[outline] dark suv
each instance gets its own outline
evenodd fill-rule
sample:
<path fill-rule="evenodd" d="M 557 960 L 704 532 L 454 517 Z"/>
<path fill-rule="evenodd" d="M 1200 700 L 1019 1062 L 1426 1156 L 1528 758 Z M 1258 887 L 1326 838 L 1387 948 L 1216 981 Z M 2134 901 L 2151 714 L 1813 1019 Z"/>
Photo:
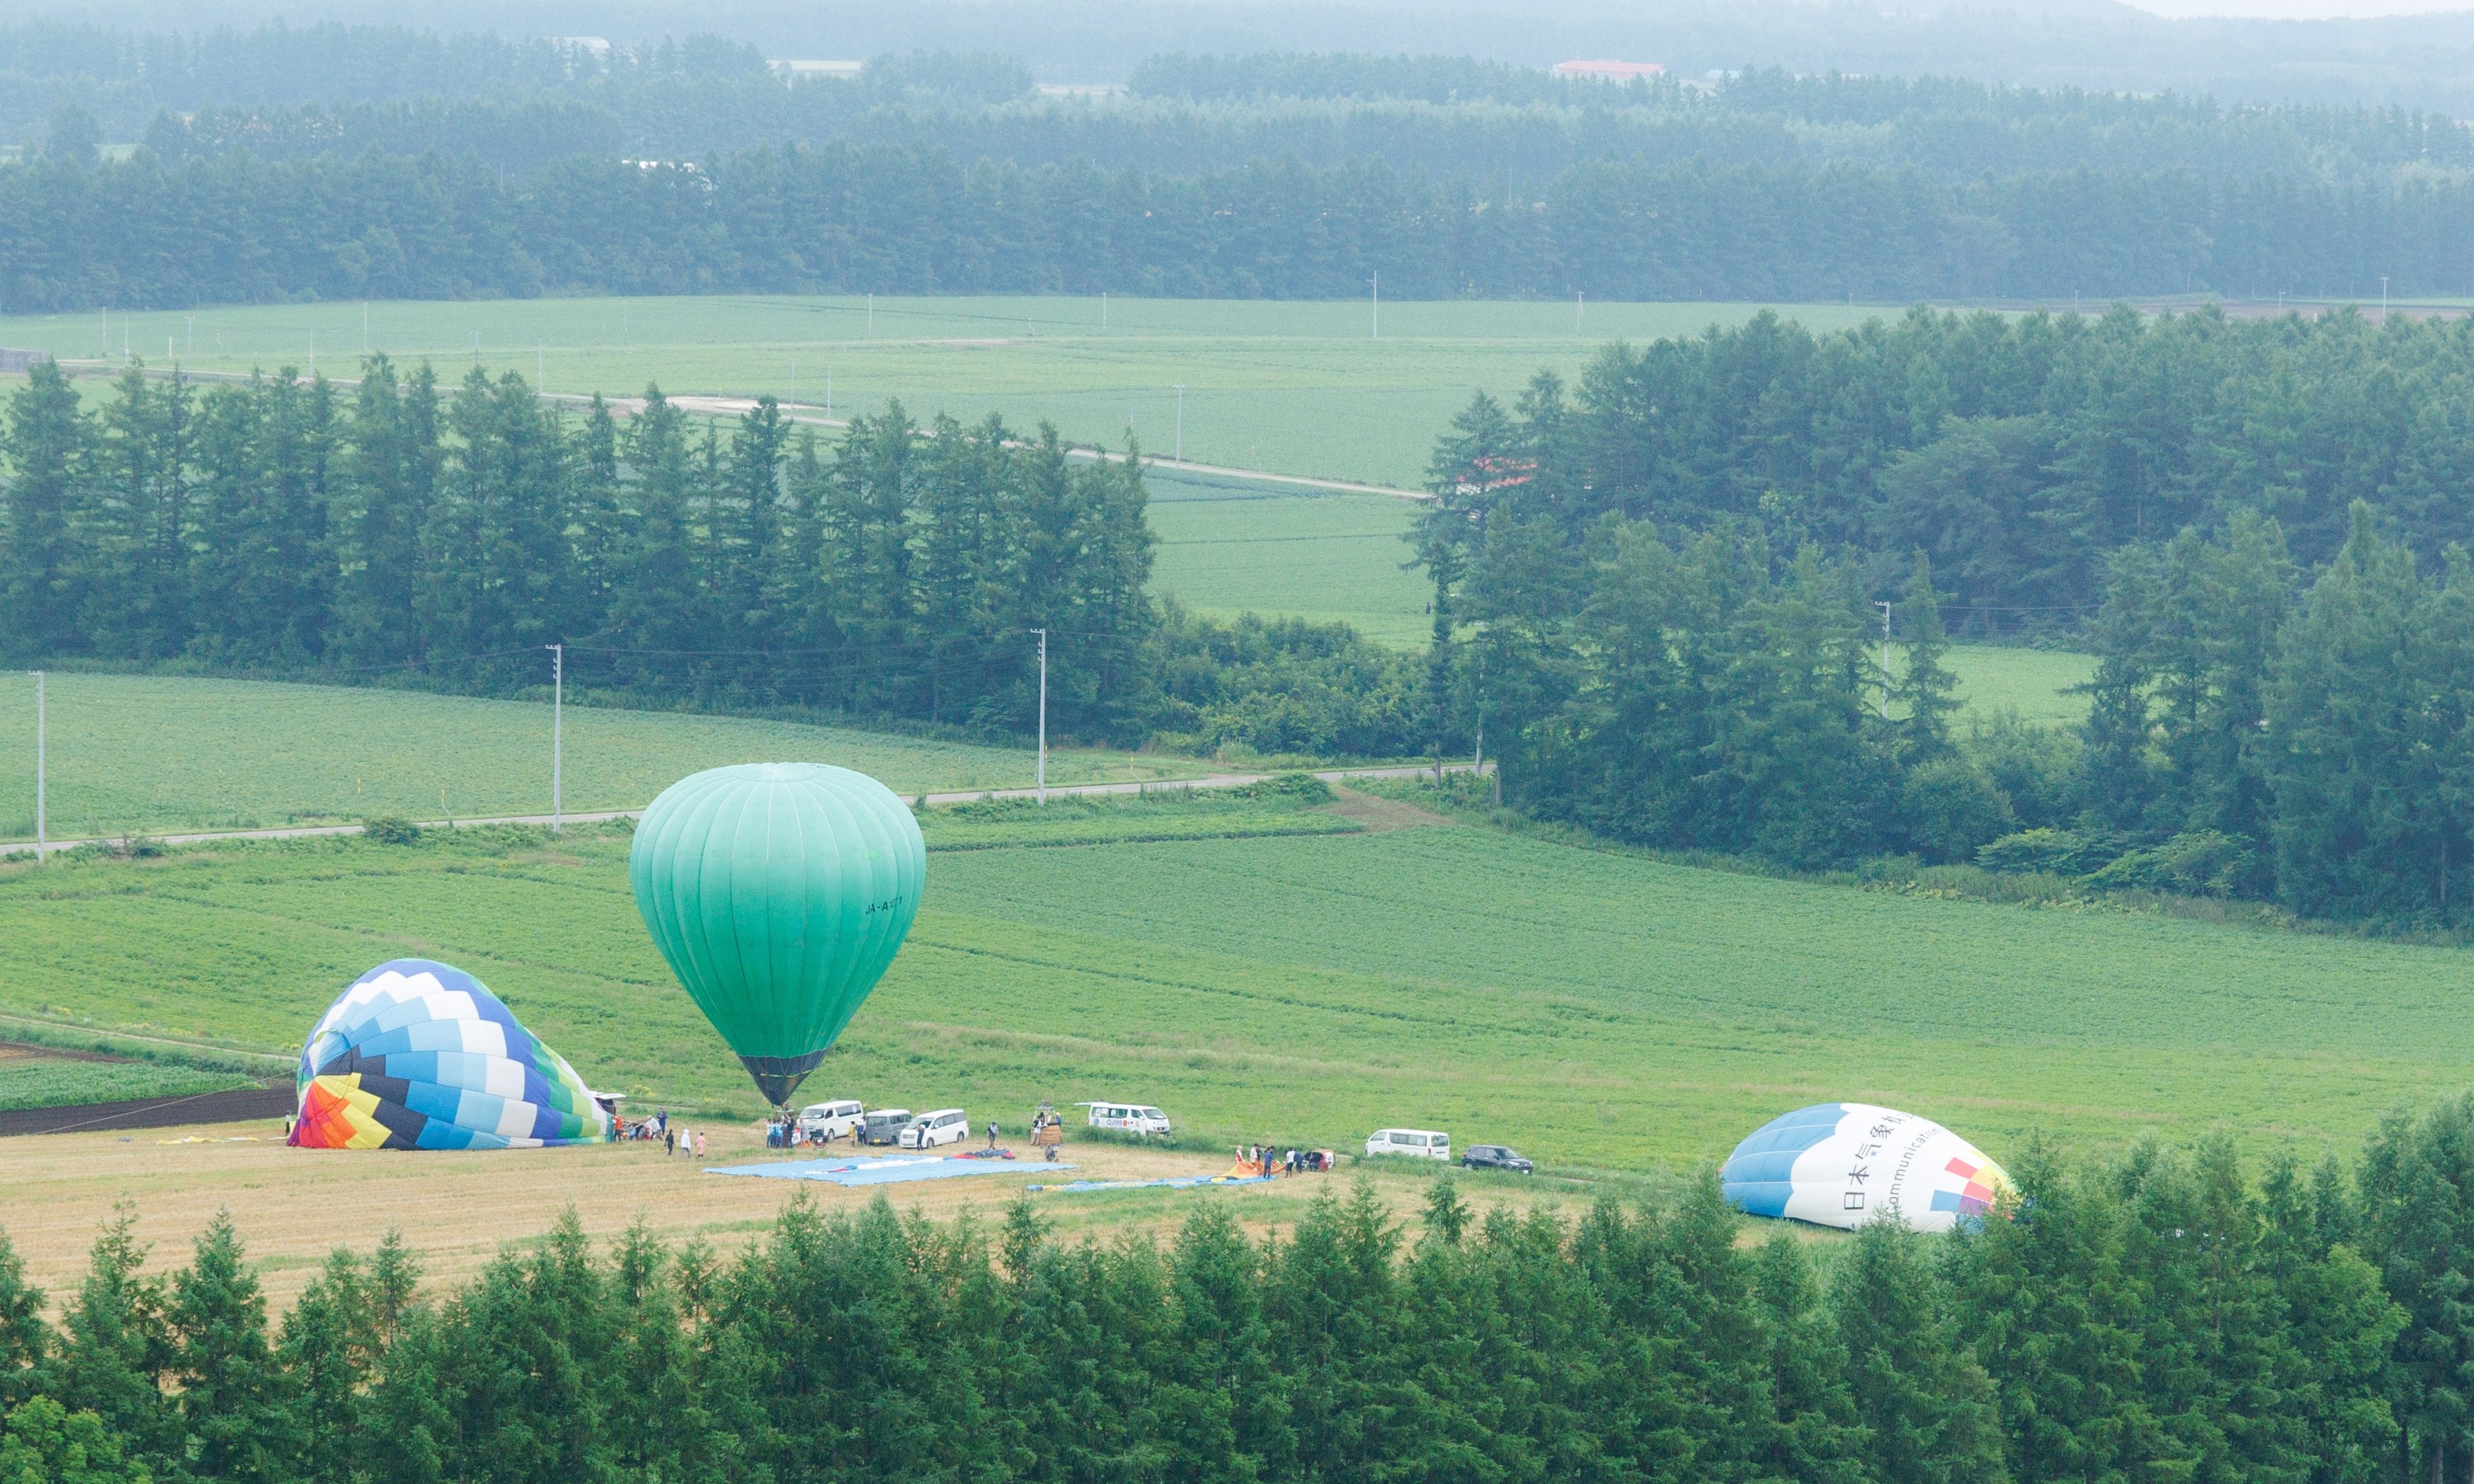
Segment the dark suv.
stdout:
<path fill-rule="evenodd" d="M 1464 1168 L 1471 1170 L 1488 1169 L 1511 1171 L 1525 1174 L 1534 1174 L 1534 1162 L 1506 1146 L 1486 1144 L 1468 1146 L 1461 1161 Z"/>

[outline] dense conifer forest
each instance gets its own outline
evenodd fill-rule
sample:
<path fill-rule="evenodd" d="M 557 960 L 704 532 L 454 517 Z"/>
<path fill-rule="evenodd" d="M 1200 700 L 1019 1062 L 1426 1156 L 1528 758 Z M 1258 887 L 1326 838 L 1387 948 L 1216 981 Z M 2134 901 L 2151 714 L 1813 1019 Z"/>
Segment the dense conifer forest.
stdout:
<path fill-rule="evenodd" d="M 706 36 L 630 50 L 339 27 L 183 39 L 34 27 L 0 33 L 0 74 L 29 77 L 18 98 L 58 97 L 48 116 L 6 118 L 29 157 L 0 171 L 0 309 L 160 308 L 300 298 L 475 298 L 570 292 L 1057 292 L 1350 299 L 1378 272 L 1396 297 L 1914 300 L 2201 293 L 2341 297 L 2474 293 L 2472 133 L 2451 118 L 2410 110 L 2219 106 L 2202 99 L 1755 71 L 1717 81 L 1613 85 L 1465 60 L 1321 55 L 1150 59 L 1126 97 L 1043 98 L 1021 62 L 982 53 L 885 56 L 849 80 L 786 80 L 755 49 Z M 135 157 L 103 159 L 100 107 Z M 50 67 L 91 85 L 32 85 Z"/>
<path fill-rule="evenodd" d="M 2307 1170 L 2280 1156 L 2254 1184 L 2223 1137 L 2070 1166 L 2044 1148 L 2010 1162 L 2024 1200 L 1972 1229 L 1926 1239 L 1883 1221 L 1823 1246 L 1782 1229 L 1750 1245 L 1707 1170 L 1670 1198 L 1517 1212 L 1437 1180 L 1414 1242 L 1369 1188 L 1326 1193 L 1276 1237 L 1250 1238 L 1224 1200 L 1199 1207 L 1169 1241 L 1057 1242 L 1027 1195 L 993 1227 L 899 1217 L 882 1198 L 863 1213 L 824 1216 L 799 1202 L 742 1251 L 667 1247 L 640 1230 L 602 1244 L 570 1222 L 448 1292 L 425 1292 L 402 1245 L 334 1255 L 288 1314 L 269 1316 L 238 1232 L 219 1221 L 176 1272 L 149 1272 L 127 1215 L 107 1227 L 54 1325 L 0 1241 L 0 1461 L 11 1480 L 753 1480 L 1088 1479 L 1904 1481 L 2179 1478 L 2213 1484 L 2451 1479 L 2474 1451 L 2465 1390 L 2470 1105 L 2388 1120 L 2354 1158 Z"/>
<path fill-rule="evenodd" d="M 1573 390 L 1542 376 L 1511 410 L 1481 395 L 1439 446 L 1419 553 L 1436 588 L 1432 730 L 1490 717 L 1507 802 L 1621 838 L 1825 868 L 1893 852 L 2182 894 L 2268 898 L 2306 918 L 2448 926 L 2463 920 L 2474 827 L 2456 780 L 2474 768 L 2474 577 L 2466 569 L 2464 395 L 2474 337 L 2463 324 L 2370 324 L 2354 316 L 2238 323 L 2210 312 L 2148 323 L 2120 310 L 2100 320 L 1931 316 L 1820 338 L 1769 319 L 1696 340 L 1609 350 Z M 2071 732 L 1996 721 L 1959 729 L 1940 655 L 1952 631 L 2064 635 L 2100 655 L 2090 722 Z"/>

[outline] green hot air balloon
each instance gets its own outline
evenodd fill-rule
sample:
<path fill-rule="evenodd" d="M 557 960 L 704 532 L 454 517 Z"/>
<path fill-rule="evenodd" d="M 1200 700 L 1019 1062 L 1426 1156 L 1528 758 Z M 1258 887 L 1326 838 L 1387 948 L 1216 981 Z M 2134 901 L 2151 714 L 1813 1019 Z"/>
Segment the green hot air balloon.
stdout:
<path fill-rule="evenodd" d="M 691 995 L 775 1106 L 785 1105 L 835 1041 L 893 959 L 915 915 L 925 878 L 925 843 L 910 809 L 885 785 L 862 774 L 824 764 L 740 764 L 697 773 L 665 789 L 641 817 L 631 850 L 630 876 L 639 909 L 656 945 Z"/>

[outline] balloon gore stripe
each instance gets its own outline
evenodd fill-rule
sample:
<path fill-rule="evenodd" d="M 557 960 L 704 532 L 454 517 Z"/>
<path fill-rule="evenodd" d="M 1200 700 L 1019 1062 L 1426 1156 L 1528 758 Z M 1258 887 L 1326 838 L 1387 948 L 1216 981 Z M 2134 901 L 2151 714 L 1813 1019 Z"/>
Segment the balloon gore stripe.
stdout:
<path fill-rule="evenodd" d="M 307 1039 L 298 1070 L 299 1113 L 289 1143 L 305 1148 L 469 1149 L 546 1146 L 600 1141 L 610 1137 L 610 1118 L 568 1063 L 527 1031 L 500 1000 L 473 976 L 433 960 L 406 959 L 381 964 L 352 984 L 330 1006 Z"/>

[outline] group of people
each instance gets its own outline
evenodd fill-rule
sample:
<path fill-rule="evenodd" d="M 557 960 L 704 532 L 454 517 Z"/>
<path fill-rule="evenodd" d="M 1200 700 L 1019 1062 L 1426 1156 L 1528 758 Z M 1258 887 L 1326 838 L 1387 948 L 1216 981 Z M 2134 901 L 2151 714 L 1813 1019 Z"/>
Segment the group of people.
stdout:
<path fill-rule="evenodd" d="M 821 1145 L 830 1141 L 830 1134 L 812 1135 L 802 1128 L 794 1116 L 779 1116 L 768 1122 L 766 1136 L 766 1148 L 793 1149 L 806 1145 Z"/>
<path fill-rule="evenodd" d="M 613 1137 L 622 1141 L 662 1141 L 667 1157 L 683 1154 L 697 1158 L 703 1158 L 709 1150 L 705 1136 L 683 1127 L 673 1129 L 669 1124 L 667 1110 L 661 1110 L 651 1116 L 630 1123 L 620 1114 L 613 1113 Z"/>
<path fill-rule="evenodd" d="M 1238 1165 L 1249 1166 L 1259 1175 L 1295 1174 L 1326 1167 L 1321 1151 L 1289 1149 L 1283 1153 L 1269 1146 L 1251 1144 L 1238 1147 L 1235 1153 Z"/>

